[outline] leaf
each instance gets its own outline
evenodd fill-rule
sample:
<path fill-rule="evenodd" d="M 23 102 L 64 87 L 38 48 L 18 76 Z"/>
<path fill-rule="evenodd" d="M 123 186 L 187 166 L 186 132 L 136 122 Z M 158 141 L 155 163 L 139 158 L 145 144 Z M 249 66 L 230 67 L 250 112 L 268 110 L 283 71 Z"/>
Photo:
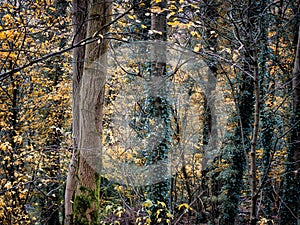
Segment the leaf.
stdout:
<path fill-rule="evenodd" d="M 178 211 L 179 210 L 183 207 L 187 209 L 188 210 L 194 210 L 186 203 L 182 203 L 184 204 L 180 204 L 178 207 Z"/>
<path fill-rule="evenodd" d="M 157 6 L 154 6 L 150 9 L 152 13 L 161 13 L 162 11 L 161 7 Z"/>
<path fill-rule="evenodd" d="M 144 207 L 148 208 L 153 206 L 153 204 L 151 200 L 149 199 L 147 199 L 143 204 Z"/>
<path fill-rule="evenodd" d="M 151 35 L 154 34 L 158 34 L 162 35 L 162 32 L 161 31 L 153 30 L 149 30 L 149 34 Z"/>
<path fill-rule="evenodd" d="M 151 219 L 148 217 L 146 220 L 146 224 L 150 225 L 151 223 Z"/>
<path fill-rule="evenodd" d="M 194 51 L 197 52 L 201 51 L 200 50 L 200 44 L 196 44 L 195 48 L 194 46 Z"/>
<path fill-rule="evenodd" d="M 128 13 L 127 17 L 132 20 L 136 19 L 133 17 L 135 16 L 133 16 L 129 14 Z"/>
<path fill-rule="evenodd" d="M 166 208 L 166 204 L 163 202 L 158 201 L 158 205 L 160 205 L 164 208 Z"/>
<path fill-rule="evenodd" d="M 169 21 L 171 22 L 167 22 L 167 24 L 173 27 L 177 26 L 181 23 L 178 21 Z"/>
<path fill-rule="evenodd" d="M 158 209 L 156 212 L 156 218 L 158 218 L 163 209 Z"/>

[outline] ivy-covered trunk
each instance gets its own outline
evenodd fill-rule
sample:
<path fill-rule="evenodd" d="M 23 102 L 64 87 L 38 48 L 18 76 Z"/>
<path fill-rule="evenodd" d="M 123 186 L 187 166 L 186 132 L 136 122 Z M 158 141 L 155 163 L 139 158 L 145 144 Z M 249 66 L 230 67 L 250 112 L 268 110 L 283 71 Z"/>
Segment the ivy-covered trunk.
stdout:
<path fill-rule="evenodd" d="M 220 220 L 220 224 L 232 225 L 234 224 L 238 213 L 240 200 L 241 196 L 241 192 L 244 186 L 244 176 L 246 169 L 248 172 L 248 181 L 250 185 L 251 195 L 251 213 L 253 217 L 253 221 L 255 221 L 256 207 L 256 198 L 255 194 L 256 186 L 256 148 L 258 133 L 259 111 L 259 76 L 257 69 L 258 65 L 257 60 L 257 45 L 255 42 L 255 35 L 258 29 L 258 24 L 259 4 L 255 1 L 250 0 L 246 2 L 242 2 L 247 9 L 246 13 L 240 12 L 235 17 L 240 18 L 244 18 L 245 23 L 243 28 L 235 26 L 234 32 L 240 33 L 241 37 L 235 37 L 242 44 L 241 48 L 242 56 L 242 70 L 237 73 L 238 86 L 239 90 L 235 99 L 237 115 L 231 119 L 237 125 L 234 130 L 234 135 L 229 137 L 229 143 L 224 146 L 224 157 L 231 165 L 220 175 L 223 177 L 222 194 L 226 196 L 223 200 Z M 250 158 L 247 157 L 250 151 Z"/>
<path fill-rule="evenodd" d="M 172 111 L 168 96 L 168 88 L 166 84 L 167 77 L 166 74 L 166 51 L 167 51 L 165 43 L 167 34 L 166 32 L 167 28 L 166 19 L 167 12 L 165 10 L 167 7 L 167 1 L 165 0 L 158 3 L 156 3 L 151 7 L 159 7 L 164 11 L 157 13 L 152 13 L 151 22 L 151 30 L 155 32 L 152 34 L 151 39 L 154 43 L 151 47 L 151 58 L 150 73 L 147 82 L 149 86 L 147 96 L 146 105 L 148 126 L 152 127 L 149 134 L 147 151 L 145 154 L 145 166 L 150 168 L 154 166 L 154 170 L 151 173 L 151 179 L 149 184 L 146 189 L 146 197 L 156 204 L 160 201 L 168 204 L 169 200 L 170 182 L 168 176 L 168 156 L 171 144 L 171 123 Z M 153 212 L 152 218 L 152 224 L 155 224 L 155 216 Z M 153 211 L 154 213 L 158 210 L 154 206 Z M 154 122 L 154 126 L 150 124 Z"/>

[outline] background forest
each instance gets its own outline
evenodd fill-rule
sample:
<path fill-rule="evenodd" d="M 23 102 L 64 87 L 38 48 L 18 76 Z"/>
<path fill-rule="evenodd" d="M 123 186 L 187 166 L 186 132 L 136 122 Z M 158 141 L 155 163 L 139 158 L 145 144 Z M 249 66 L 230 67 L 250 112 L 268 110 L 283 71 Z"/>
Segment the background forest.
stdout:
<path fill-rule="evenodd" d="M 300 225 L 300 179 L 299 175 L 300 153 L 300 13 L 300 2 L 296 0 L 148 0 L 144 1 L 134 0 L 112 1 L 92 0 L 2 0 L 0 4 L 0 154 L 0 224 L 41 224 L 45 225 L 80 224 L 192 224 L 226 225 L 241 224 L 261 225 L 265 224 Z M 116 167 L 110 162 L 105 164 L 104 151 L 110 152 L 110 157 L 124 165 L 136 166 L 148 168 L 166 161 L 171 162 L 170 153 L 175 149 L 187 149 L 190 153 L 188 160 L 181 155 L 179 167 L 171 173 L 163 166 L 153 173 L 161 178 L 158 182 L 137 185 L 113 178 L 111 173 L 105 172 L 105 168 Z M 151 55 L 160 48 L 167 51 L 165 45 L 159 46 L 143 44 L 141 48 L 149 53 L 150 60 L 137 63 L 134 49 L 123 54 L 122 49 L 132 47 L 137 43 L 158 43 L 167 42 L 190 53 L 195 65 L 209 72 L 205 78 L 200 74 L 185 73 L 183 67 L 174 68 Z M 153 148 L 149 129 L 159 120 L 163 127 L 161 141 Z M 184 103 L 180 108 L 161 92 L 165 83 L 175 86 L 175 95 Z M 142 97 L 142 87 L 148 78 L 152 85 L 146 92 L 145 97 L 126 102 L 121 99 L 138 93 Z M 132 110 L 125 127 L 116 118 L 128 109 Z M 121 65 L 110 68 L 111 51 L 123 60 Z M 128 144 L 135 139 L 146 146 L 143 152 L 136 145 L 128 150 Z M 204 151 L 209 146 L 214 153 L 214 157 L 208 159 Z M 187 123 L 181 116 L 188 105 L 190 109 Z M 208 89 L 196 85 L 200 78 L 210 85 Z M 134 132 L 125 141 L 119 137 L 128 130 Z M 216 133 L 222 133 L 222 139 L 210 146 Z M 216 132 L 215 122 L 222 124 L 222 129 Z M 209 99 L 216 93 L 220 93 L 220 99 Z M 224 114 L 224 118 L 220 120 L 217 110 Z M 100 70 L 95 62 L 105 66 Z M 184 135 L 187 129 L 191 136 Z"/>

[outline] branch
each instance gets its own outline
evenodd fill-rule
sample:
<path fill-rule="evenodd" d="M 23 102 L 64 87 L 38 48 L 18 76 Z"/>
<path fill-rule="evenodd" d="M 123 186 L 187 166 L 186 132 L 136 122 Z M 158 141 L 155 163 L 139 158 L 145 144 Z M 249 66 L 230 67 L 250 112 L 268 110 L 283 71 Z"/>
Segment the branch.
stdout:
<path fill-rule="evenodd" d="M 99 29 L 93 36 L 85 38 L 77 43 L 76 43 L 57 52 L 53 52 L 31 61 L 28 63 L 22 66 L 18 67 L 6 72 L 0 74 L 0 81 L 2 81 L 6 79 L 6 78 L 31 66 L 38 63 L 53 57 L 69 51 L 75 48 L 89 44 L 100 40 L 104 38 L 100 36 L 99 37 L 100 32 L 116 22 L 123 17 L 128 14 L 131 10 L 135 8 L 137 4 L 135 4 L 132 6 L 126 11 L 120 15 L 116 17 L 116 18 Z"/>

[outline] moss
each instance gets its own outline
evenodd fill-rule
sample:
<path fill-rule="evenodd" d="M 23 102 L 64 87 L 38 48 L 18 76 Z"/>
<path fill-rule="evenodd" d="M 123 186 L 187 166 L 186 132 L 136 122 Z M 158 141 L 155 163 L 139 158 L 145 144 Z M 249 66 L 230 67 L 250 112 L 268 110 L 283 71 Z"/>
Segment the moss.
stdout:
<path fill-rule="evenodd" d="M 99 212 L 100 190 L 100 180 L 98 175 L 96 175 L 96 188 L 94 189 L 88 189 L 84 186 L 80 186 L 79 191 L 80 189 L 79 194 L 76 195 L 74 203 L 74 224 L 79 225 L 95 225 L 100 223 L 99 220 Z M 91 223 L 89 223 L 89 221 L 86 215 L 86 212 L 89 212 Z"/>

